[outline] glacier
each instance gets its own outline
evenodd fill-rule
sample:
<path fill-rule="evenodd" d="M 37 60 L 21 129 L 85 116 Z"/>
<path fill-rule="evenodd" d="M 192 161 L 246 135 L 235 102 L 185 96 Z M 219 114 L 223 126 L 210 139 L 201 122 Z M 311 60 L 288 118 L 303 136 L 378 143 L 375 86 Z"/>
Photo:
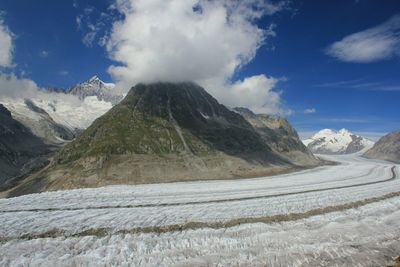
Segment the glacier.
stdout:
<path fill-rule="evenodd" d="M 400 247 L 398 240 L 400 236 L 400 193 L 399 165 L 382 161 L 365 159 L 356 154 L 323 156 L 323 158 L 341 163 L 334 166 L 325 166 L 288 174 L 248 179 L 186 182 L 162 184 L 130 185 L 40 193 L 7 199 L 0 199 L 0 265 L 45 266 L 104 265 L 178 266 L 199 265 L 306 266 L 322 265 L 331 266 L 367 266 L 388 265 L 396 257 Z"/>

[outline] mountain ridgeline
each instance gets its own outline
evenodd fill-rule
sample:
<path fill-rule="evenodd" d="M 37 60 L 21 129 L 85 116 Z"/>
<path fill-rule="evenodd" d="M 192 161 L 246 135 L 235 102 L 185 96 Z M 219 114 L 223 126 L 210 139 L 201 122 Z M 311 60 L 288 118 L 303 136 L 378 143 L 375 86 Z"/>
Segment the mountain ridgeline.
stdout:
<path fill-rule="evenodd" d="M 400 131 L 394 131 L 384 136 L 376 142 L 374 146 L 366 152 L 363 156 L 367 158 L 378 159 L 389 161 L 400 164 Z"/>
<path fill-rule="evenodd" d="M 73 139 L 80 132 L 85 129 L 97 118 L 102 115 L 112 107 L 122 100 L 123 95 L 117 93 L 115 89 L 115 85 L 111 83 L 105 83 L 96 76 L 94 76 L 87 81 L 74 85 L 68 89 L 56 88 L 45 88 L 40 90 L 29 98 L 19 97 L 15 98 L 11 98 L 4 96 L 0 97 L 0 103 L 4 105 L 11 113 L 14 119 L 18 121 L 26 127 L 35 135 L 41 139 L 47 144 L 56 145 L 60 145 Z"/>
<path fill-rule="evenodd" d="M 47 163 L 47 157 L 46 157 L 50 150 L 40 139 L 30 132 L 30 130 L 13 118 L 10 111 L 0 104 L 0 190 L 4 189 L 13 185 L 15 181 L 19 179 L 23 175 L 28 173 L 34 169 Z"/>
<path fill-rule="evenodd" d="M 115 84 L 111 83 L 106 83 L 102 81 L 99 77 L 95 75 L 85 82 L 77 84 L 65 91 L 68 94 L 75 95 L 79 97 L 80 99 L 84 99 L 89 96 L 95 96 L 101 101 L 109 102 L 115 105 L 122 100 L 123 96 L 118 94 L 114 90 Z"/>
<path fill-rule="evenodd" d="M 337 131 L 330 129 L 325 129 L 321 130 L 315 134 L 309 139 L 303 140 L 303 142 L 313 153 L 322 154 L 347 154 L 356 153 L 369 148 L 373 146 L 374 142 L 364 137 L 354 134 L 343 128 L 343 129 Z"/>
<path fill-rule="evenodd" d="M 234 108 L 234 110 L 240 114 L 250 123 L 266 144 L 282 157 L 284 157 L 289 161 L 295 164 L 302 165 L 307 165 L 316 160 L 313 155 L 301 141 L 295 129 L 291 126 L 287 120 L 281 117 L 264 114 L 255 114 L 250 110 L 246 108 Z"/>
<path fill-rule="evenodd" d="M 139 84 L 132 88 L 125 98 L 104 115 L 96 120 L 72 142 L 66 145 L 55 157 L 51 166 L 27 179 L 13 194 L 19 194 L 33 188 L 34 191 L 101 186 L 111 184 L 130 184 L 160 182 L 181 181 L 199 179 L 221 179 L 272 174 L 291 170 L 295 168 L 318 165 L 319 161 L 308 151 L 298 138 L 297 134 L 288 123 L 267 117 L 255 119 L 248 116 L 242 117 L 244 109 L 230 110 L 218 102 L 202 88 L 192 83 L 156 83 L 152 84 Z M 256 123 L 259 119 L 261 126 Z"/>

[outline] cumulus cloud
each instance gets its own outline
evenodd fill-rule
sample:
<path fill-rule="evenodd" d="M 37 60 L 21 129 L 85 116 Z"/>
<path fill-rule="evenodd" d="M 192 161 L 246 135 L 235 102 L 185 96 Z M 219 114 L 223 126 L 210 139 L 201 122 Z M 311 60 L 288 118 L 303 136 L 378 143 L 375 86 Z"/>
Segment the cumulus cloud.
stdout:
<path fill-rule="evenodd" d="M 34 95 L 38 90 L 36 83 L 31 80 L 22 78 L 18 78 L 14 73 L 5 73 L 0 70 L 0 97 L 9 97 L 13 98 L 22 97 L 28 97 Z M 0 12 L 0 67 L 13 67 L 13 41 L 12 34 L 8 28 L 4 21 L 1 17 L 2 14 Z"/>
<path fill-rule="evenodd" d="M 0 67 L 11 67 L 12 65 L 13 49 L 12 34 L 4 23 L 3 19 L 0 16 Z"/>
<path fill-rule="evenodd" d="M 245 107 L 249 108 L 256 113 L 276 114 L 285 115 L 290 115 L 291 111 L 282 107 L 281 92 L 274 91 L 274 89 L 279 82 L 285 80 L 284 78 L 280 79 L 269 77 L 262 74 L 248 77 L 230 84 L 221 84 L 216 80 L 213 82 L 206 82 L 205 87 L 210 93 L 218 99 L 220 99 L 227 105 L 231 107 Z"/>
<path fill-rule="evenodd" d="M 116 14 L 115 9 L 113 8 L 108 9 L 108 13 L 99 11 L 99 10 L 92 6 L 88 6 L 83 9 L 81 13 L 77 16 L 75 20 L 78 28 L 83 34 L 82 41 L 85 46 L 91 47 L 95 44 L 99 44 L 101 46 L 105 46 L 105 41 L 107 34 L 107 29 L 110 28 L 114 17 L 119 17 Z M 78 5 L 75 6 L 78 8 Z"/>
<path fill-rule="evenodd" d="M 127 89 L 139 82 L 170 81 L 168 82 L 193 81 L 203 86 L 225 104 L 233 106 L 245 106 L 255 110 L 271 113 L 277 113 L 280 109 L 280 93 L 272 91 L 279 79 L 258 75 L 235 82 L 231 80 L 235 72 L 248 63 L 254 58 L 259 47 L 266 43 L 269 37 L 275 36 L 274 25 L 266 29 L 259 28 L 255 21 L 263 16 L 273 14 L 285 8 L 286 2 L 273 3 L 263 0 L 238 1 L 226 0 L 213 1 L 201 0 L 189 0 L 185 1 L 177 0 L 166 1 L 162 0 L 117 0 L 113 7 L 123 15 L 123 19 L 115 22 L 106 42 L 106 48 L 111 59 L 121 64 L 109 67 L 109 72 L 117 82 L 117 87 Z"/>
<path fill-rule="evenodd" d="M 311 114 L 316 113 L 316 109 L 314 108 L 308 108 L 304 110 L 304 113 L 307 114 Z"/>
<path fill-rule="evenodd" d="M 31 80 L 22 78 L 18 78 L 14 73 L 8 74 L 0 73 L 0 96 L 13 97 L 11 98 L 25 97 L 29 97 L 35 95 L 38 91 L 38 87 L 35 82 Z"/>
<path fill-rule="evenodd" d="M 70 109 L 79 108 L 83 105 L 91 104 L 81 100 L 78 96 L 68 94 L 58 93 L 50 93 L 41 88 L 33 81 L 29 79 L 25 78 L 19 77 L 12 73 L 8 74 L 0 73 L 0 104 L 4 101 L 8 102 L 13 101 L 17 101 L 23 99 L 32 99 L 40 102 L 43 100 L 52 102 L 56 103 L 60 103 L 64 108 Z M 67 113 L 70 110 L 66 110 Z"/>
<path fill-rule="evenodd" d="M 33 81 L 27 78 L 17 76 L 13 72 L 7 73 L 0 71 L 0 102 L 5 99 L 11 98 L 12 99 L 24 99 L 29 98 L 44 99 L 54 101 L 67 102 L 73 106 L 78 106 L 82 101 L 76 96 L 59 93 L 49 94 L 41 88 Z M 12 54 L 13 42 L 12 35 L 2 21 L 0 19 L 0 67 L 7 67 L 12 66 Z M 47 55 L 47 51 L 42 51 L 40 55 Z M 8 55 L 5 58 L 4 55 Z"/>
<path fill-rule="evenodd" d="M 396 15 L 384 23 L 375 27 L 359 32 L 350 35 L 345 37 L 341 40 L 334 43 L 326 49 L 325 53 L 342 61 L 348 62 L 367 63 L 392 58 L 396 56 L 400 56 L 400 15 Z"/>

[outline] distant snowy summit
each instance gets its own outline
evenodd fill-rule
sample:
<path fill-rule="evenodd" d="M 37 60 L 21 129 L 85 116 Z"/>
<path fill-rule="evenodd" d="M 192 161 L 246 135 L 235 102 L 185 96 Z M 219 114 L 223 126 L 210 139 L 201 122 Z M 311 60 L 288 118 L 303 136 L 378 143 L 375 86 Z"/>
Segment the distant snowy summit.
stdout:
<path fill-rule="evenodd" d="M 111 102 L 114 106 L 118 103 L 123 99 L 123 95 L 119 93 L 115 90 L 115 83 L 107 83 L 103 81 L 96 75 L 94 75 L 88 80 L 74 85 L 67 89 L 52 87 L 45 88 L 44 90 L 49 93 L 60 93 L 73 95 L 78 96 L 79 99 L 83 100 L 88 97 L 94 96 L 100 101 Z"/>
<path fill-rule="evenodd" d="M 97 96 L 98 100 L 112 103 L 114 105 L 118 103 L 122 100 L 123 96 L 119 94 L 113 90 L 115 88 L 115 84 L 111 83 L 106 83 L 102 81 L 99 77 L 95 75 L 87 81 L 78 84 L 70 88 L 67 93 L 78 96 L 82 100 L 89 96 Z"/>
<path fill-rule="evenodd" d="M 46 143 L 58 143 L 73 139 L 76 134 L 85 129 L 96 119 L 105 113 L 123 99 L 123 95 L 117 92 L 114 84 L 104 82 L 96 75 L 86 81 L 75 85 L 68 89 L 56 88 L 46 88 L 37 91 L 37 93 L 29 98 L 23 97 L 16 98 L 0 97 L 0 103 L 4 105 L 11 113 L 13 117 Z"/>
<path fill-rule="evenodd" d="M 346 129 L 341 129 L 340 131 L 336 131 L 331 129 L 323 129 L 314 135 L 309 139 L 303 140 L 303 142 L 313 153 L 324 154 L 349 154 L 358 152 L 362 150 L 367 149 L 373 146 L 374 142 L 366 138 L 352 133 Z"/>

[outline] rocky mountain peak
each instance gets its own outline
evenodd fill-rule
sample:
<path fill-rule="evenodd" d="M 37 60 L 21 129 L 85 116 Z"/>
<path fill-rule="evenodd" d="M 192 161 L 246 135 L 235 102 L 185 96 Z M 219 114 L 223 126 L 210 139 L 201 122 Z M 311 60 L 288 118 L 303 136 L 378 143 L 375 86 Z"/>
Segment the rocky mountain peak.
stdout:
<path fill-rule="evenodd" d="M 301 166 L 314 166 L 320 163 L 298 140 L 297 134 L 293 135 L 286 130 L 286 126 L 271 129 L 267 126 L 258 129 L 242 116 L 221 104 L 201 87 L 191 82 L 175 83 L 160 82 L 149 84 L 139 84 L 133 87 L 122 101 L 96 120 L 74 140 L 66 145 L 53 159 L 52 163 L 38 179 L 45 179 L 40 190 L 101 186 L 109 184 L 146 183 L 193 180 L 198 179 L 215 179 L 256 176 L 280 172 Z M 269 123 L 265 116 L 260 119 L 260 123 Z M 51 184 L 45 183 L 52 180 Z"/>
<path fill-rule="evenodd" d="M 123 96 L 119 94 L 113 90 L 115 86 L 113 83 L 106 83 L 101 80 L 96 74 L 88 80 L 82 83 L 77 84 L 71 87 L 67 92 L 73 95 L 77 95 L 81 99 L 85 99 L 86 97 L 95 96 L 101 101 L 110 102 L 114 105 L 118 103 L 122 100 Z"/>
<path fill-rule="evenodd" d="M 291 161 L 299 164 L 300 165 L 306 162 L 316 162 L 315 158 L 312 154 L 301 141 L 296 131 L 285 118 L 281 117 L 264 114 L 256 114 L 247 108 L 240 107 L 232 109 L 242 115 L 253 127 L 266 143 L 270 145 L 272 149 L 285 156 Z"/>
<path fill-rule="evenodd" d="M 105 83 L 96 75 L 92 76 L 87 82 L 89 83 L 100 82 Z"/>

